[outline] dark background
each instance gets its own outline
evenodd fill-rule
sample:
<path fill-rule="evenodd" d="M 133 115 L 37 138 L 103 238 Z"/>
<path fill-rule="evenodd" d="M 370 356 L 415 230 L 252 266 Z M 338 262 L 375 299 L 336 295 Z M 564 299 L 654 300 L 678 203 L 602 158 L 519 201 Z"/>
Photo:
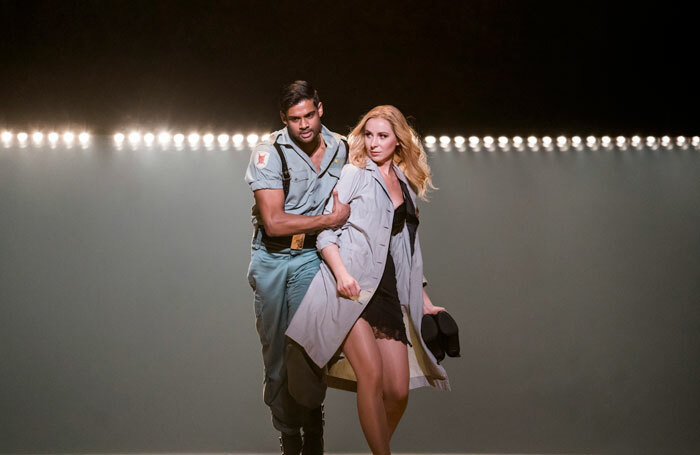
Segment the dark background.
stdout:
<path fill-rule="evenodd" d="M 377 104 L 392 103 L 412 117 L 421 134 L 696 134 L 697 116 L 693 111 L 699 99 L 692 66 L 697 46 L 692 15 L 667 3 L 615 5 L 611 2 L 544 2 L 510 1 L 423 2 L 403 1 L 361 2 L 158 1 L 0 1 L 0 128 L 84 127 L 96 133 L 111 134 L 115 129 L 136 126 L 258 131 L 276 129 L 279 123 L 275 106 L 280 85 L 295 79 L 309 79 L 317 87 L 326 106 L 326 124 L 345 133 L 361 114 Z"/>

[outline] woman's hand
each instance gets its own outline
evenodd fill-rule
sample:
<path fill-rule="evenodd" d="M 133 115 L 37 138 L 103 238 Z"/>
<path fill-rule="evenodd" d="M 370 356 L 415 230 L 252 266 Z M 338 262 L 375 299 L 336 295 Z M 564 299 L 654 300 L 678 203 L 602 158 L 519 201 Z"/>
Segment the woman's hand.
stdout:
<path fill-rule="evenodd" d="M 431 301 L 424 288 L 423 291 L 423 315 L 428 314 L 435 314 L 441 311 L 445 311 L 447 310 L 443 307 L 434 306 Z"/>
<path fill-rule="evenodd" d="M 345 272 L 346 273 L 341 273 L 337 280 L 337 287 L 338 293 L 345 297 L 350 299 L 355 300 L 359 297 L 361 289 L 358 283 L 349 273 Z"/>

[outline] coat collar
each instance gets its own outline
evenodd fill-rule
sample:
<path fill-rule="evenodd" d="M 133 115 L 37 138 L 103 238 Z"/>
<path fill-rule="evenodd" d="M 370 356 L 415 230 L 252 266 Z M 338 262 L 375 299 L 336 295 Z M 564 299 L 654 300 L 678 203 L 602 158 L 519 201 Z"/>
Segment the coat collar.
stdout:
<path fill-rule="evenodd" d="M 366 169 L 371 171 L 373 176 L 379 183 L 382 188 L 389 199 L 391 199 L 391 197 L 385 182 L 376 163 L 368 157 L 366 159 Z M 404 174 L 401 170 L 396 164 L 397 163 L 392 162 L 392 166 L 399 180 L 401 180 L 410 189 L 410 186 Z"/>

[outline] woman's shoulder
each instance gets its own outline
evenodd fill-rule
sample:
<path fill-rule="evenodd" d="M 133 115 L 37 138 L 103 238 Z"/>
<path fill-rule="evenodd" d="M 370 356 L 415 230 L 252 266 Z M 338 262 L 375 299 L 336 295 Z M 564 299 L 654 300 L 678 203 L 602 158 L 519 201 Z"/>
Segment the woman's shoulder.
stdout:
<path fill-rule="evenodd" d="M 346 163 L 343 167 L 341 172 L 348 173 L 353 173 L 365 171 L 365 169 L 357 166 L 351 163 Z"/>
<path fill-rule="evenodd" d="M 366 168 L 361 168 L 353 164 L 349 163 L 344 165 L 341 171 L 341 179 L 345 178 L 349 178 L 353 179 L 356 178 L 361 178 L 366 172 Z"/>

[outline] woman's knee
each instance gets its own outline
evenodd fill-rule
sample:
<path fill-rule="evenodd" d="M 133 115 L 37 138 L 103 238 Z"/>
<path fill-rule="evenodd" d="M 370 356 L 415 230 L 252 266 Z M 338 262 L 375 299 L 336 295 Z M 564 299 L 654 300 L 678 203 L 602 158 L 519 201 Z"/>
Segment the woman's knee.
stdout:
<path fill-rule="evenodd" d="M 409 393 L 409 389 L 408 384 L 404 384 L 403 381 L 399 381 L 402 383 L 392 383 L 384 384 L 383 393 L 384 399 L 392 402 L 397 404 L 406 403 L 408 400 Z"/>
<path fill-rule="evenodd" d="M 378 391 L 378 392 L 382 391 L 383 377 L 381 366 L 379 368 L 373 367 L 365 368 L 355 372 L 357 377 L 358 382 L 358 386 L 362 385 L 364 387 L 370 387 Z"/>

